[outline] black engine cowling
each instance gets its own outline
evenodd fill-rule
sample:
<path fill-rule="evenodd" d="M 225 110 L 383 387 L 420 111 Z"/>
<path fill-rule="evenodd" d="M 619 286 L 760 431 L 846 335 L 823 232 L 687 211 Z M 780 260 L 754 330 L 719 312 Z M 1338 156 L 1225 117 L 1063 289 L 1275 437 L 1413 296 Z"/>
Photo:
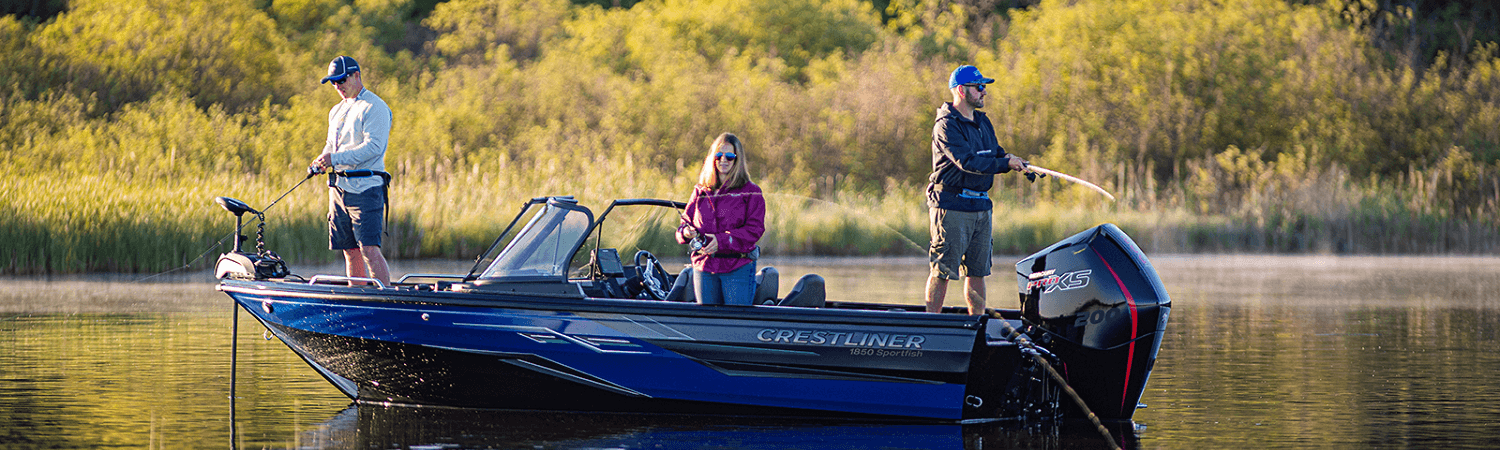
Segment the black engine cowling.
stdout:
<path fill-rule="evenodd" d="M 1023 318 L 1030 336 L 1057 355 L 1063 366 L 1058 368 L 1077 392 L 1088 402 L 1091 410 L 1102 419 L 1129 419 L 1136 408 L 1156 358 L 1170 310 L 1170 300 L 1154 269 L 1135 243 L 1114 224 L 1103 224 L 1063 240 L 1016 263 Z"/>

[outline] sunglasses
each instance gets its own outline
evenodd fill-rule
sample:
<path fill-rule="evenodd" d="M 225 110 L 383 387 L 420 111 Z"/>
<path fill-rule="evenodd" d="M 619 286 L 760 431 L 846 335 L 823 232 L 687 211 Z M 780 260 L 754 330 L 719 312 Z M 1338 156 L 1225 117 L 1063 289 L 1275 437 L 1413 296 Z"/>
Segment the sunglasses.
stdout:
<path fill-rule="evenodd" d="M 734 161 L 737 159 L 737 155 L 735 153 L 723 152 L 719 152 L 714 154 L 715 159 L 722 159 L 730 161 Z"/>
<path fill-rule="evenodd" d="M 981 92 L 985 92 L 986 88 L 986 85 L 982 84 L 975 84 L 971 85 L 966 85 L 974 88 L 978 91 Z"/>
<path fill-rule="evenodd" d="M 331 80 L 332 83 L 336 85 L 342 85 L 349 81 L 352 75 L 346 75 L 343 79 L 335 80 Z"/>

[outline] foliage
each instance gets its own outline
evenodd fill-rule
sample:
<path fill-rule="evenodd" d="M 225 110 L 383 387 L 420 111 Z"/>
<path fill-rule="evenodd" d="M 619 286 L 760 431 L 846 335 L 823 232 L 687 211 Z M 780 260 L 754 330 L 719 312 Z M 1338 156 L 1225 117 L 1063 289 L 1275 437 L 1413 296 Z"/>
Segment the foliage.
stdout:
<path fill-rule="evenodd" d="M 1012 174 L 997 177 L 997 251 L 1024 253 L 1100 221 L 1141 228 L 1144 242 L 1179 251 L 1494 252 L 1500 244 L 1500 44 L 1475 40 L 1467 52 L 1416 58 L 1397 55 L 1345 2 L 1091 0 L 1026 2 L 1027 8 L 980 7 L 985 2 L 754 0 L 603 2 L 548 0 L 331 0 L 76 2 L 47 22 L 0 17 L 0 166 L 4 174 L 2 272 L 157 269 L 187 263 L 226 220 L 207 199 L 229 194 L 262 206 L 294 181 L 321 146 L 328 108 L 338 99 L 319 79 L 333 55 L 350 55 L 361 61 L 368 87 L 392 105 L 395 121 L 385 166 L 394 173 L 391 256 L 472 258 L 509 205 L 540 194 L 575 194 L 598 201 L 611 197 L 685 197 L 712 137 L 729 130 L 744 138 L 750 173 L 776 200 L 767 246 L 780 253 L 921 254 L 926 230 L 922 192 L 929 167 L 932 111 L 949 96 L 944 83 L 953 66 L 972 62 L 994 79 L 985 108 L 1007 149 L 1040 165 L 1096 181 L 1122 198 L 1108 207 L 1095 194 L 1049 178 L 1030 184 Z M 318 188 L 302 187 L 277 216 L 299 234 L 282 253 L 324 258 Z M 130 249 L 143 244 L 160 252 L 138 257 Z"/>
<path fill-rule="evenodd" d="M 93 93 L 110 109 L 146 99 L 157 89 L 177 89 L 189 94 L 202 109 L 216 104 L 235 112 L 256 105 L 282 91 L 272 75 L 281 69 L 275 56 L 283 41 L 269 18 L 244 2 L 217 3 L 147 0 L 138 2 L 81 1 L 70 4 L 70 10 L 30 34 L 30 44 L 39 49 L 44 58 L 59 65 L 67 81 L 60 86 Z"/>

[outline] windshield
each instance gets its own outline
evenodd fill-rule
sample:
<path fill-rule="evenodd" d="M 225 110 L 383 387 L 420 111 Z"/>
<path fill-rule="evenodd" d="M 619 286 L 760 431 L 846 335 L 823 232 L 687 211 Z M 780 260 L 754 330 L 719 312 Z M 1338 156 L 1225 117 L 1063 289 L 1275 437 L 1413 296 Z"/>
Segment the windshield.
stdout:
<path fill-rule="evenodd" d="M 541 212 L 534 216 L 516 235 L 482 274 L 479 278 L 536 277 L 564 277 L 570 257 L 591 225 L 591 215 L 586 209 L 573 205 L 548 203 Z"/>
<path fill-rule="evenodd" d="M 585 278 L 591 273 L 591 250 L 598 248 L 615 248 L 623 261 L 627 265 L 634 263 L 634 255 L 641 250 L 646 250 L 663 260 L 674 260 L 683 258 L 687 250 L 685 246 L 675 243 L 675 230 L 681 222 L 679 211 L 664 201 L 626 200 L 633 203 L 616 202 L 600 216 L 594 229 L 585 241 L 585 249 L 575 255 L 571 265 L 570 276 L 574 278 Z"/>

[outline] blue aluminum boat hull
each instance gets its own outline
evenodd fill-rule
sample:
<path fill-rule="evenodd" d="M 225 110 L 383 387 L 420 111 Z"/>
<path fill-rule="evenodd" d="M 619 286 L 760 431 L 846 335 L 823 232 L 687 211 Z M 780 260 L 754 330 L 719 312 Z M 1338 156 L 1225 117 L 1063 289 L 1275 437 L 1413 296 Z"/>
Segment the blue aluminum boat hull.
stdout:
<path fill-rule="evenodd" d="M 1025 363 L 1012 343 L 986 333 L 980 316 L 922 314 L 913 312 L 762 307 L 718 307 L 633 300 L 532 298 L 320 285 L 287 282 L 224 280 L 220 288 L 349 397 L 364 402 L 487 408 L 802 416 L 881 417 L 954 421 L 1007 415 L 999 410 L 1007 400 L 1015 409 L 1046 394 L 1022 392 L 1002 401 L 1001 388 L 1019 389 L 1017 364 Z"/>

